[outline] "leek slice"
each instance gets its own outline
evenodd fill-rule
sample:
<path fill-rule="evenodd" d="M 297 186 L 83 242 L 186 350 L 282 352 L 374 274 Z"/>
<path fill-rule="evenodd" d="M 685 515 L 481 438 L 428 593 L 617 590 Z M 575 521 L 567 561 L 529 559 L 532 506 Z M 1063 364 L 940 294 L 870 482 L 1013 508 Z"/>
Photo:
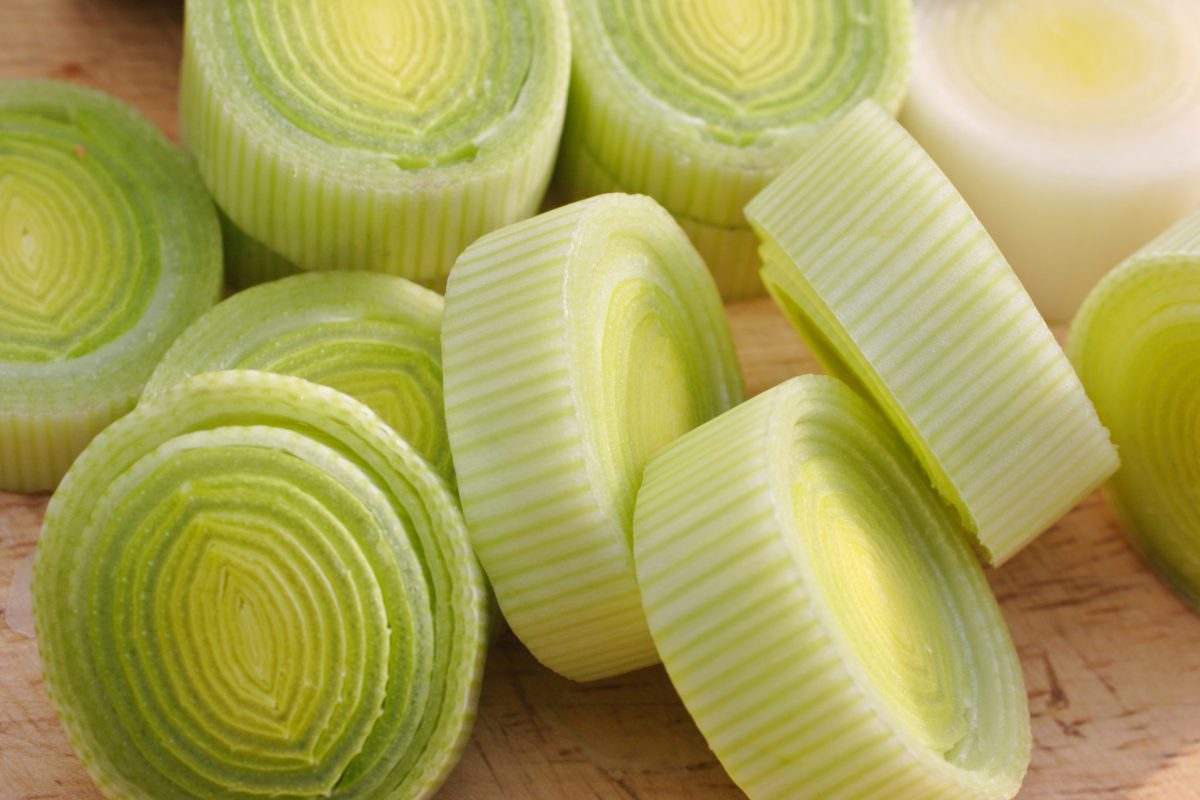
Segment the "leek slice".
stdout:
<path fill-rule="evenodd" d="M 470 731 L 485 653 L 488 596 L 454 499 L 426 461 L 365 406 L 338 392 L 289 376 L 236 370 L 195 376 L 138 408 L 97 437 L 73 466 L 49 504 L 35 564 L 34 611 L 46 679 L 74 748 L 102 791 L 111 797 L 164 798 L 260 797 L 411 798 L 431 796 L 455 763 Z"/>
<path fill-rule="evenodd" d="M 1044 315 L 1054 321 L 1068 321 L 1093 285 L 1115 265 L 1200 204 L 1200 4 L 1187 0 L 922 0 L 915 4 L 916 41 L 911 92 L 900 119 L 948 174 L 994 238 Z"/>
<path fill-rule="evenodd" d="M 1139 551 L 1188 602 L 1200 609 L 1200 213 L 1196 213 L 1153 241 L 1101 281 L 1084 303 L 1070 331 L 1068 351 L 1105 424 L 1109 426 L 1122 455 L 1122 467 L 1106 485 L 1105 492 Z"/>
<path fill-rule="evenodd" d="M 726 300 L 761 294 L 757 242 L 742 213 L 744 205 L 804 150 L 827 126 L 866 97 L 874 98 L 894 113 L 899 108 L 907 82 L 911 20 L 908 0 L 569 0 L 574 46 L 574 69 L 557 181 L 572 199 L 613 191 L 648 193 L 673 213 L 700 250 Z"/>
<path fill-rule="evenodd" d="M 648 198 L 609 194 L 567 206 L 486 236 L 464 252 L 449 278 L 443 334 L 446 420 L 464 510 L 474 544 L 509 625 L 539 660 L 555 671 L 577 680 L 593 680 L 657 662 L 635 582 L 629 539 L 634 499 L 646 460 L 665 443 L 742 400 L 743 388 L 725 316 L 712 280 L 692 245 L 665 210 Z"/>
<path fill-rule="evenodd" d="M 147 386 L 143 398 L 152 399 L 192 374 L 231 369 L 250 369 L 293 375 L 339 390 L 366 404 L 411 444 L 444 478 L 454 480 L 445 429 L 441 380 L 440 330 L 443 304 L 441 296 L 398 277 L 370 273 L 338 272 L 299 275 L 246 290 L 220 303 L 192 325 L 166 353 Z"/>
<path fill-rule="evenodd" d="M 548 182 L 562 126 L 570 63 L 569 28 L 562 0 L 467 0 L 457 3 L 408 0 L 191 0 L 187 7 L 181 94 L 181 133 L 226 221 L 228 276 L 239 287 L 299 270 L 351 269 L 387 272 L 439 287 L 459 252 L 483 233 L 535 214 Z"/>
<path fill-rule="evenodd" d="M 764 280 L 775 299 L 810 342 L 829 371 L 872 397 L 917 455 L 939 491 L 955 507 L 990 561 L 1000 564 L 1073 507 L 1116 469 L 1119 459 L 1068 361 L 1014 274 L 964 202 L 920 147 L 883 110 L 868 102 L 845 118 L 745 210 L 763 240 Z"/>
<path fill-rule="evenodd" d="M 160 357 L 178 333 L 218 299 L 221 270 L 220 232 L 212 205 L 192 164 L 133 109 L 108 96 L 82 87 L 43 81 L 0 81 L 0 490 L 37 491 L 53 488 L 90 438 L 132 407 Z"/>
<path fill-rule="evenodd" d="M 674 685 L 717 756 L 750 798 L 1010 798 L 1017 792 L 1031 756 L 1029 718 L 1020 665 L 997 604 L 949 508 L 942 503 L 900 439 L 867 403 L 834 378 L 808 376 L 786 382 L 681 438 L 649 462 L 637 501 L 633 534 L 637 573 L 652 634 Z"/>

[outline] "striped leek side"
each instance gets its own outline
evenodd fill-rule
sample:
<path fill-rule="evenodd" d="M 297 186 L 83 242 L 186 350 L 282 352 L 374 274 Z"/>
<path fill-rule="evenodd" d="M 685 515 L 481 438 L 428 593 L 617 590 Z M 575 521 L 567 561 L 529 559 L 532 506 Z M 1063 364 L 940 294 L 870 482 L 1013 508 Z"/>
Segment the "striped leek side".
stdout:
<path fill-rule="evenodd" d="M 653 638 L 676 689 L 718 758 L 752 800 L 811 798 L 849 800 L 1011 798 L 1019 788 L 1031 754 L 1029 718 L 1019 662 L 995 600 L 952 511 L 943 504 L 900 438 L 868 403 L 832 377 L 810 376 L 788 381 L 688 434 L 651 460 L 638 496 L 634 522 L 634 549 L 638 578 Z"/>
<path fill-rule="evenodd" d="M 34 611 L 46 681 L 72 744 L 102 792 L 112 798 L 426 798 L 438 788 L 466 743 L 477 697 L 486 643 L 487 592 L 454 500 L 443 481 L 419 455 L 364 405 L 333 390 L 295 378 L 248 370 L 195 376 L 136 409 L 96 438 L 73 466 L 48 507 L 35 564 Z"/>
<path fill-rule="evenodd" d="M 1104 488 L 1136 546 L 1162 575 L 1192 605 L 1200 608 L 1200 215 L 1194 214 L 1149 244 L 1106 277 L 1089 295 L 1071 329 L 1067 350 L 1121 453 L 1123 465 Z"/>
<path fill-rule="evenodd" d="M 135 111 L 110 97 L 81 87 L 45 81 L 0 81 L 0 490 L 37 491 L 54 488 L 75 457 L 98 431 L 132 407 L 161 354 L 184 327 L 218 299 L 221 269 L 220 235 L 215 214 L 193 165 Z"/>
<path fill-rule="evenodd" d="M 229 279 L 239 287 L 299 270 L 366 270 L 390 273 L 439 287 L 458 254 L 481 234 L 534 214 L 545 191 L 561 131 L 569 69 L 570 40 L 563 0 L 394 0 L 384 3 L 305 0 L 192 0 L 187 5 L 181 95 L 181 133 L 226 221 Z"/>
<path fill-rule="evenodd" d="M 865 98 L 874 98 L 894 113 L 900 106 L 907 80 L 911 24 L 908 0 L 570 0 L 574 66 L 557 181 L 573 199 L 613 191 L 650 194 L 672 212 L 700 250 L 726 300 L 762 294 L 756 241 L 743 215 L 743 206 L 806 148 L 826 127 Z"/>
<path fill-rule="evenodd" d="M 937 489 L 957 510 L 992 564 L 1005 561 L 1079 502 L 1118 468 L 1117 455 L 1073 369 L 1023 288 L 969 208 L 921 148 L 882 110 L 869 101 L 847 116 L 750 205 L 745 212 L 763 240 L 764 279 L 776 301 L 806 337 L 829 370 L 872 398 L 915 452 Z"/>
<path fill-rule="evenodd" d="M 454 480 L 445 428 L 442 396 L 440 334 L 443 301 L 437 294 L 398 277 L 364 272 L 333 272 L 298 275 L 246 290 L 217 305 L 188 328 L 166 353 L 145 389 L 144 399 L 153 399 L 192 374 L 233 369 L 250 369 L 293 375 L 336 389 L 366 404 L 405 439 L 446 479 Z"/>
<path fill-rule="evenodd" d="M 442 343 L 447 425 L 463 506 L 474 544 L 508 623 L 539 660 L 576 681 L 597 679 L 658 662 L 641 609 L 629 541 L 634 499 L 646 460 L 670 440 L 741 401 L 743 388 L 720 298 L 697 252 L 667 212 L 647 197 L 606 195 L 570 205 L 488 235 L 464 252 L 449 278 Z"/>

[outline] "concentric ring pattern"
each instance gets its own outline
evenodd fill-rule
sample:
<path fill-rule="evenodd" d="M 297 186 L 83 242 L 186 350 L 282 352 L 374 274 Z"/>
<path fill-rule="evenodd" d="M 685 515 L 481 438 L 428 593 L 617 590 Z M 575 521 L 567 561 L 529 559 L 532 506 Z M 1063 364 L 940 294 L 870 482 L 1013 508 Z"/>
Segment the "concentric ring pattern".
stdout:
<path fill-rule="evenodd" d="M 221 271 L 220 237 L 216 217 L 193 166 L 136 112 L 113 99 L 90 90 L 57 82 L 0 82 L 0 488 L 26 491 L 51 489 L 92 436 L 132 405 L 156 362 L 175 336 L 218 297 Z"/>
<path fill-rule="evenodd" d="M 1121 453 L 1122 467 L 1104 488 L 1137 548 L 1177 591 L 1194 606 L 1200 607 L 1200 215 L 1194 214 L 1146 246 L 1105 278 L 1090 294 L 1071 329 L 1068 352 Z"/>
<path fill-rule="evenodd" d="M 865 98 L 874 98 L 895 113 L 906 87 L 910 24 L 909 0 L 737 0 L 570 0 L 574 38 L 574 72 L 558 180 L 573 198 L 608 191 L 644 192 L 656 198 L 677 217 L 699 248 L 727 299 L 761 292 L 754 239 L 741 212 L 744 205 L 832 122 Z"/>
<path fill-rule="evenodd" d="M 466 251 L 450 276 L 442 340 L 447 424 L 464 510 L 475 546 L 510 626 L 541 662 L 576 680 L 598 679 L 656 662 L 634 577 L 629 539 L 634 499 L 646 461 L 667 442 L 740 401 L 744 390 L 719 296 L 694 248 L 667 212 L 647 197 L 607 195 L 569 205 L 486 236 Z"/>
<path fill-rule="evenodd" d="M 674 685 L 717 756 L 750 798 L 1010 798 L 1016 793 L 1030 758 L 1029 718 L 1019 662 L 998 607 L 961 530 L 895 432 L 869 404 L 835 379 L 811 376 L 786 382 L 682 437 L 650 461 L 637 501 L 633 550 L 650 629 Z"/>
<path fill-rule="evenodd" d="M 453 482 L 453 471 L 444 422 L 440 339 L 443 299 L 434 292 L 397 277 L 366 272 L 333 272 L 298 275 L 243 291 L 215 306 L 180 336 L 164 356 L 148 384 L 142 399 L 153 399 L 183 379 L 198 373 L 234 369 L 250 369 L 293 375 L 334 388 L 366 404 L 415 448 L 444 477 Z"/>
<path fill-rule="evenodd" d="M 245 797 L 421 798 L 431 796 L 456 761 L 470 731 L 485 652 L 488 595 L 453 497 L 427 463 L 372 412 L 349 397 L 301 379 L 258 371 L 206 373 L 185 381 L 111 426 L 78 458 L 49 505 L 35 565 L 34 610 L 47 684 L 74 747 L 100 789 L 111 797 Z"/>
<path fill-rule="evenodd" d="M 485 232 L 533 214 L 543 196 L 561 130 L 570 61 L 570 40 L 563 0 L 197 0 L 188 4 L 181 100 L 182 132 L 226 221 L 230 278 L 242 285 L 298 270 L 364 269 L 391 273 L 438 285 L 463 247 Z"/>

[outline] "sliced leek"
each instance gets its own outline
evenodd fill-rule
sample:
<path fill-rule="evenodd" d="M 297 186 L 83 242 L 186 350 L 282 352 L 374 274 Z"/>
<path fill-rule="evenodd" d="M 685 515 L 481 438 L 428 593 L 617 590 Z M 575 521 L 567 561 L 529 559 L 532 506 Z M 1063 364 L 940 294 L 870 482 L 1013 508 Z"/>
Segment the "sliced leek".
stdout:
<path fill-rule="evenodd" d="M 301 270 L 349 269 L 388 272 L 438 287 L 459 253 L 479 235 L 535 213 L 548 182 L 561 130 L 569 72 L 570 40 L 563 0 L 336 0 L 188 0 L 181 93 L 181 133 L 226 221 L 229 278 L 241 286 Z"/>
<path fill-rule="evenodd" d="M 938 497 L 898 436 L 868 404 L 835 379 L 812 375 L 780 385 L 678 440 L 650 461 L 637 502 L 633 531 L 637 573 L 652 634 L 671 679 L 715 754 L 752 800 L 775 798 L 1010 798 L 1017 792 L 1030 758 L 1029 716 L 1019 663 L 995 599 L 951 512 Z"/>
<path fill-rule="evenodd" d="M 1122 455 L 1122 467 L 1106 486 L 1106 493 L 1139 550 L 1186 600 L 1200 609 L 1200 213 L 1196 213 L 1151 243 L 1106 277 L 1087 298 L 1071 329 L 1067 350 Z"/>
<path fill-rule="evenodd" d="M 847 116 L 747 207 L 746 213 L 763 240 L 764 280 L 778 303 L 810 342 L 829 370 L 873 398 L 915 453 L 939 491 L 955 507 L 990 561 L 1000 564 L 1072 508 L 1116 469 L 1118 458 L 1074 371 L 1016 277 L 965 203 L 920 147 L 883 110 L 868 102 Z"/>
<path fill-rule="evenodd" d="M 452 480 L 452 467 L 445 432 L 441 379 L 440 329 L 443 301 L 436 293 L 394 276 L 357 272 L 335 272 L 299 275 L 246 290 L 222 302 L 194 323 L 166 353 L 147 386 L 143 398 L 154 398 L 191 374 L 232 369 L 252 369 L 293 375 L 337 389 L 368 405 L 402 436 L 445 477 Z"/>
<path fill-rule="evenodd" d="M 557 672 L 577 680 L 596 679 L 658 662 L 640 604 L 629 541 L 634 499 L 646 460 L 667 442 L 742 400 L 742 383 L 720 299 L 700 257 L 667 212 L 647 197 L 606 195 L 570 205 L 488 235 L 465 251 L 449 277 L 443 333 L 446 420 L 463 506 L 475 546 L 509 625 L 539 660 Z"/>
<path fill-rule="evenodd" d="M 215 213 L 194 167 L 147 121 L 115 99 L 81 87 L 42 81 L 0 81 L 0 490 L 33 491 L 52 489 L 94 434 L 132 407 L 160 357 L 178 333 L 218 299 L 221 271 L 220 234 Z"/>
<path fill-rule="evenodd" d="M 1194 0 L 920 0 L 915 4 L 916 36 L 911 94 L 900 118 L 945 171 L 986 226 L 1045 316 L 1056 321 L 1068 321 L 1093 285 L 1124 258 L 1200 204 L 1200 5 Z"/>
<path fill-rule="evenodd" d="M 366 407 L 341 393 L 292 377 L 257 371 L 205 373 L 178 385 L 111 426 L 80 456 L 49 504 L 35 565 L 34 612 L 47 683 L 76 752 L 106 796 L 128 798 L 302 797 L 361 798 L 426 798 L 440 785 L 466 742 L 478 692 L 485 648 L 488 596 L 455 502 L 445 484 L 416 452 Z"/>
<path fill-rule="evenodd" d="M 815 139 L 824 128 L 863 99 L 871 96 L 894 113 L 899 107 L 906 87 L 910 40 L 910 0 L 571 0 L 574 70 L 557 181 L 573 199 L 615 190 L 650 194 L 675 215 L 705 258 L 724 297 L 733 299 L 762 293 L 756 240 L 742 213 L 744 205 Z"/>

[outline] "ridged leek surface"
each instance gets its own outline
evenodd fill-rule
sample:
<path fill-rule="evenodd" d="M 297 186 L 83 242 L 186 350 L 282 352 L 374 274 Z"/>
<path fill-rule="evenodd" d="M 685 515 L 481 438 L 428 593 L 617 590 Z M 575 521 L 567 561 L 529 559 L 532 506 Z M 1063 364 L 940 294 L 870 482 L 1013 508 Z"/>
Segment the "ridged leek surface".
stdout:
<path fill-rule="evenodd" d="M 37 633 L 48 687 L 73 746 L 101 790 L 113 798 L 426 798 L 435 791 L 459 757 L 474 716 L 486 642 L 487 593 L 457 506 L 444 483 L 420 456 L 363 404 L 332 390 L 297 378 L 260 372 L 232 371 L 195 376 L 138 408 L 97 437 L 77 461 L 50 502 L 38 548 L 33 589 Z"/>
<path fill-rule="evenodd" d="M 948 180 L 904 130 L 878 107 L 868 101 L 846 117 L 746 208 L 761 238 L 766 286 L 830 371 L 874 399 L 918 457 L 938 490 L 958 511 L 991 563 L 1002 563 L 1068 511 L 1116 470 L 1119 458 L 1067 358 L 1002 255 Z"/>
<path fill-rule="evenodd" d="M 1200 213 L 1196 213 L 1153 241 L 1105 278 L 1086 299 L 1071 329 L 1067 350 L 1122 456 L 1122 467 L 1105 486 L 1106 494 L 1138 549 L 1186 600 L 1200 609 Z"/>
<path fill-rule="evenodd" d="M 548 181 L 562 126 L 570 62 L 570 38 L 563 0 L 188 0 L 181 95 L 181 133 L 225 219 L 228 268 L 232 282 L 241 286 L 302 270 L 372 269 L 439 286 L 458 254 L 481 234 L 536 213 Z"/>
<path fill-rule="evenodd" d="M 91 437 L 133 406 L 159 358 L 179 332 L 217 300 L 221 273 L 220 233 L 215 213 L 193 165 L 135 111 L 111 97 L 78 86 L 42 81 L 0 81 L 0 489 L 31 492 L 53 488 Z"/>
<path fill-rule="evenodd" d="M 865 98 L 874 98 L 894 113 L 899 108 L 907 82 L 911 26 L 909 0 L 568 0 L 573 34 L 574 70 L 557 180 L 572 199 L 612 191 L 648 193 L 672 212 L 694 241 L 726 299 L 762 294 L 756 241 L 743 216 L 743 206 L 834 121 Z"/>
<path fill-rule="evenodd" d="M 484 237 L 462 254 L 449 279 L 443 330 L 446 418 L 462 502 L 474 544 L 510 627 L 545 665 L 570 678 L 589 681 L 657 662 L 635 581 L 629 538 L 635 496 L 646 460 L 666 443 L 742 400 L 743 388 L 721 302 L 711 278 L 690 242 L 668 213 L 647 197 L 606 195 L 566 206 Z"/>
<path fill-rule="evenodd" d="M 250 369 L 293 375 L 334 388 L 366 404 L 401 435 L 445 478 L 454 480 L 443 413 L 440 335 L 443 301 L 437 294 L 398 277 L 364 272 L 334 272 L 293 276 L 243 291 L 217 305 L 186 330 L 166 353 L 146 388 L 143 399 L 152 399 L 182 380 L 197 373 L 236 369 Z"/>
<path fill-rule="evenodd" d="M 1029 717 L 1020 666 L 1001 613 L 953 512 L 939 498 L 900 438 L 867 402 L 832 377 L 809 376 L 784 383 L 681 438 L 650 461 L 637 502 L 634 524 L 636 568 L 651 632 L 671 679 L 715 754 L 752 800 L 775 799 L 1011 798 L 1017 791 L 1030 758 Z"/>

